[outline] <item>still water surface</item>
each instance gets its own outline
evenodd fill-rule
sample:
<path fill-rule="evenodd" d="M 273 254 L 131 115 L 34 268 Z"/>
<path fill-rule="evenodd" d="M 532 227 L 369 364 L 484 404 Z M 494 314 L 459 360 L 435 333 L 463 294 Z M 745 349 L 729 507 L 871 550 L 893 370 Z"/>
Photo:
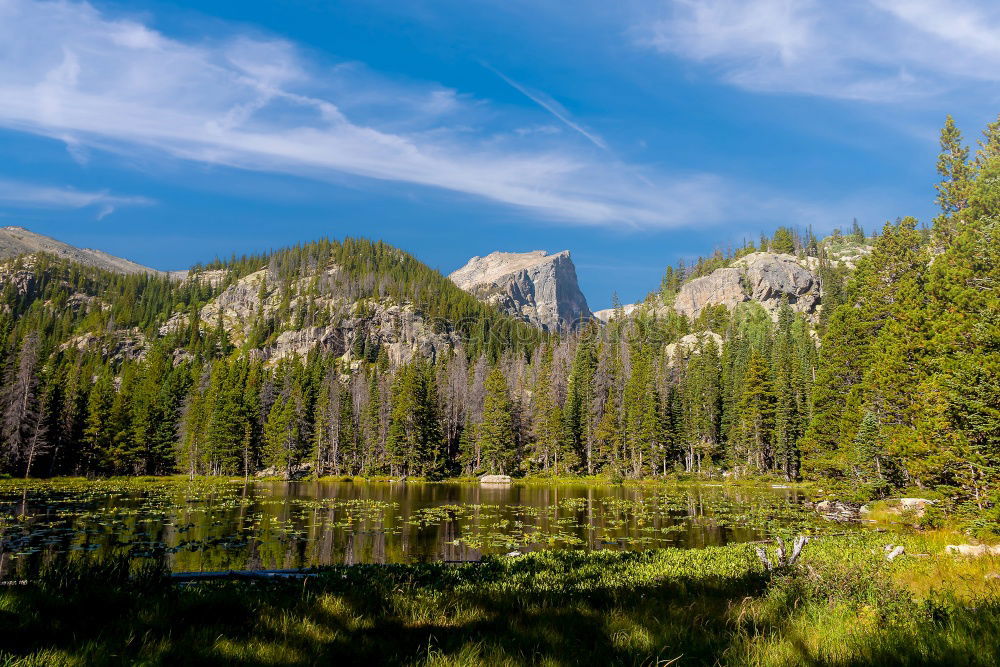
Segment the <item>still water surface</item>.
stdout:
<path fill-rule="evenodd" d="M 4 540 L 0 560 L 0 577 L 22 575 L 54 553 L 86 552 L 164 558 L 174 571 L 289 568 L 345 563 L 389 563 L 478 560 L 482 555 L 542 549 L 641 549 L 665 547 L 692 548 L 761 539 L 772 534 L 815 530 L 815 517 L 801 506 L 803 496 L 793 489 L 753 489 L 700 486 L 542 485 L 483 486 L 470 483 L 249 482 L 242 481 L 118 480 L 94 482 L 60 480 L 0 487 L 0 534 Z"/>

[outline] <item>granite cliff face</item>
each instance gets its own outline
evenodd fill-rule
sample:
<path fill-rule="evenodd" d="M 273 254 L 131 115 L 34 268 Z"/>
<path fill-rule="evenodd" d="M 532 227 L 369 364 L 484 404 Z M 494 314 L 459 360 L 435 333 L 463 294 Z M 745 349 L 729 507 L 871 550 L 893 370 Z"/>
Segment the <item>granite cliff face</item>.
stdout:
<path fill-rule="evenodd" d="M 484 301 L 495 305 L 505 312 L 548 331 L 572 329 L 593 318 L 585 297 L 579 289 L 576 273 L 569 250 L 549 255 L 545 250 L 522 253 L 493 252 L 485 257 L 474 257 L 464 266 L 448 276 L 457 286 Z"/>
<path fill-rule="evenodd" d="M 820 285 L 817 275 L 797 262 L 794 255 L 758 252 L 740 258 L 730 267 L 718 269 L 708 275 L 685 283 L 678 292 L 674 304 L 676 311 L 694 319 L 708 306 L 723 305 L 730 309 L 743 302 L 758 301 L 775 319 L 782 302 L 786 300 L 794 311 L 810 316 L 817 314 L 820 304 Z"/>

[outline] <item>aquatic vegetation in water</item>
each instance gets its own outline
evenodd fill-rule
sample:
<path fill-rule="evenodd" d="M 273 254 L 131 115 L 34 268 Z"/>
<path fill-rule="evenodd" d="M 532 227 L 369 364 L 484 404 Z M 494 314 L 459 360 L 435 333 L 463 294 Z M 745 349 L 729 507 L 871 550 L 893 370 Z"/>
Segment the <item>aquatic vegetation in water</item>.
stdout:
<path fill-rule="evenodd" d="M 759 539 L 768 535 L 817 534 L 831 529 L 799 504 L 797 495 L 787 491 L 655 486 L 634 489 L 592 485 L 483 490 L 476 484 L 291 483 L 214 479 L 128 479 L 94 480 L 73 479 L 0 481 L 0 575 L 38 569 L 41 558 L 54 553 L 115 553 L 138 559 L 165 558 L 174 570 L 292 567 L 364 562 L 415 562 L 441 560 L 477 560 L 484 554 L 558 549 L 629 550 L 663 547 L 698 547 Z"/>

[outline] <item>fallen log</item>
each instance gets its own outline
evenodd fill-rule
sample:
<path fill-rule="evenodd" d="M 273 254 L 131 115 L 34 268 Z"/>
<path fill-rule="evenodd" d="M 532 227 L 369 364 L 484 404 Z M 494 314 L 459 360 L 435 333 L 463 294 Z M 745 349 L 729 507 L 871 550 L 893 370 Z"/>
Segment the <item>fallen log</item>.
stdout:
<path fill-rule="evenodd" d="M 312 570 L 290 569 L 288 570 L 236 570 L 193 572 L 179 572 L 170 574 L 170 579 L 175 583 L 190 583 L 217 580 L 247 580 L 260 579 L 264 580 L 285 579 L 304 579 L 318 576 L 318 572 Z"/>

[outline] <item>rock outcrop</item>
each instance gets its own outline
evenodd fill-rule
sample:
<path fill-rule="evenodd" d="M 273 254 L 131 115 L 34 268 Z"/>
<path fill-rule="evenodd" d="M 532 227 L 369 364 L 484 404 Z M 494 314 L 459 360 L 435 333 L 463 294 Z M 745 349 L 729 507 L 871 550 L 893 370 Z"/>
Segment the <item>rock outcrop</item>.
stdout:
<path fill-rule="evenodd" d="M 140 273 L 159 274 L 165 273 L 101 251 L 87 248 L 79 248 L 40 234 L 35 233 L 18 226 L 0 227 L 0 261 L 22 255 L 44 252 L 68 260 L 112 272 L 130 274 Z"/>
<path fill-rule="evenodd" d="M 816 503 L 806 501 L 802 506 L 814 509 L 826 520 L 842 522 L 856 522 L 860 520 L 861 512 L 856 506 L 839 501 L 824 500 Z"/>
<path fill-rule="evenodd" d="M 982 544 L 978 545 L 964 544 L 966 545 L 947 545 L 945 548 L 945 553 L 976 557 L 986 555 L 1000 555 L 1000 545 L 991 546 Z"/>
<path fill-rule="evenodd" d="M 715 332 L 709 331 L 705 331 L 697 333 L 688 334 L 682 337 L 678 342 L 666 345 L 666 354 L 669 361 L 675 361 L 677 357 L 692 353 L 698 354 L 702 344 L 707 344 L 710 339 L 715 345 L 717 354 L 721 354 L 723 345 L 723 337 Z"/>
<path fill-rule="evenodd" d="M 149 347 L 149 341 L 139 328 L 130 328 L 128 329 L 118 329 L 100 334 L 87 333 L 71 338 L 58 347 L 62 351 L 73 348 L 83 351 L 98 352 L 101 356 L 114 361 L 128 360 L 132 361 L 144 358 Z"/>
<path fill-rule="evenodd" d="M 317 348 L 324 352 L 343 355 L 361 340 L 384 348 L 391 364 L 395 366 L 410 362 L 416 357 L 431 359 L 451 348 L 459 347 L 461 343 L 457 336 L 449 332 L 435 332 L 422 316 L 409 304 L 401 305 L 385 301 L 376 301 L 353 307 L 350 316 L 343 319 L 336 325 L 310 327 L 285 331 L 278 335 L 273 344 L 261 349 L 260 354 L 269 361 L 276 361 L 282 358 L 294 356 L 305 357 L 312 349 Z"/>
<path fill-rule="evenodd" d="M 775 319 L 782 302 L 787 301 L 793 310 L 811 316 L 818 312 L 820 301 L 820 287 L 818 277 L 811 271 L 800 264 L 793 255 L 759 252 L 742 257 L 729 267 L 718 269 L 708 275 L 685 283 L 678 292 L 674 304 L 676 311 L 694 319 L 708 306 L 723 305 L 730 309 L 743 302 L 758 301 Z"/>
<path fill-rule="evenodd" d="M 384 348 L 391 364 L 396 365 L 408 362 L 418 355 L 432 359 L 450 348 L 461 347 L 459 335 L 449 330 L 437 330 L 410 304 L 400 304 L 387 299 L 368 299 L 350 302 L 334 286 L 342 276 L 339 267 L 331 266 L 317 275 L 303 278 L 292 284 L 289 292 L 295 295 L 286 306 L 292 314 L 307 307 L 324 314 L 317 325 L 288 328 L 292 321 L 278 322 L 279 333 L 262 347 L 252 350 L 252 355 L 270 362 L 293 356 L 303 357 L 314 349 L 338 356 L 370 346 Z M 277 316 L 283 297 L 278 278 L 266 267 L 234 281 L 198 312 L 202 328 L 208 330 L 221 324 L 233 344 L 244 345 L 256 318 Z M 178 312 L 160 328 L 160 336 L 189 326 L 188 317 Z M 188 278 L 220 286 L 228 277 L 211 271 L 193 275 Z M 326 291 L 310 294 L 308 287 L 314 281 L 331 287 Z"/>
<path fill-rule="evenodd" d="M 616 308 L 609 308 L 593 312 L 593 316 L 601 322 L 606 323 L 615 317 Z M 622 314 L 626 317 L 639 308 L 639 304 L 624 304 L 621 306 Z"/>
<path fill-rule="evenodd" d="M 549 255 L 546 251 L 519 253 L 494 252 L 484 257 L 474 257 L 464 266 L 448 276 L 457 286 L 484 301 L 495 305 L 505 312 L 548 331 L 572 329 L 593 318 L 584 296 L 579 288 L 574 264 L 568 250 Z"/>

